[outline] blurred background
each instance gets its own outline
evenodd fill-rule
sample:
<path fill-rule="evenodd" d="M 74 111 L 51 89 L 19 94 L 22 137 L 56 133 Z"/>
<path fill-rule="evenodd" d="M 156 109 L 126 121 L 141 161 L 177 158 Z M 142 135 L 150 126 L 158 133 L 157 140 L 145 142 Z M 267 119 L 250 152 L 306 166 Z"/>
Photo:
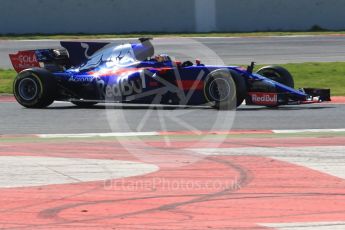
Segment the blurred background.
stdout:
<path fill-rule="evenodd" d="M 63 0 L 1 0 L 0 5 L 1 12 L 0 17 L 0 34 L 27 34 L 42 33 L 46 34 L 77 33 L 109 33 L 170 32 L 181 33 L 206 32 L 233 32 L 256 31 L 283 31 L 330 30 L 340 30 L 345 28 L 344 12 L 345 6 L 345 1 L 337 0 L 227 0 L 176 0 L 172 1 L 160 0 Z"/>

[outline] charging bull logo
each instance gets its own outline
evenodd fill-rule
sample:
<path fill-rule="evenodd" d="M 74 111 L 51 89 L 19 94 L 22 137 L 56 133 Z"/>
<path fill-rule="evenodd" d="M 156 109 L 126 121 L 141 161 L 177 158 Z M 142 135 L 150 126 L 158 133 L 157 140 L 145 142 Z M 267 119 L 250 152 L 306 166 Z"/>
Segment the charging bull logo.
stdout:
<path fill-rule="evenodd" d="M 84 52 L 84 56 L 88 59 L 90 59 L 91 56 L 88 54 L 90 48 L 89 44 L 85 43 L 81 43 L 81 46 L 84 50 L 85 48 Z"/>
<path fill-rule="evenodd" d="M 39 63 L 37 60 L 36 56 L 35 51 L 21 51 L 16 54 L 11 54 L 9 55 L 13 66 L 16 71 L 19 72 L 26 69 L 36 67 L 40 67 Z"/>
<path fill-rule="evenodd" d="M 278 97 L 277 94 L 273 93 L 251 93 L 252 102 L 255 104 L 260 105 L 277 105 L 278 101 Z"/>

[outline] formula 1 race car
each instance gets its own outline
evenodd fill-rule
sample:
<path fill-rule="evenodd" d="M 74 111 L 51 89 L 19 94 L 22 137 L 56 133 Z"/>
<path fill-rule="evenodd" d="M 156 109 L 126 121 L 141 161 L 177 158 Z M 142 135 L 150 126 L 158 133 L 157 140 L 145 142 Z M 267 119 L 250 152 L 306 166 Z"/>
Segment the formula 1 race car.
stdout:
<path fill-rule="evenodd" d="M 254 62 L 246 68 L 234 66 L 209 66 L 202 64 L 198 59 L 195 64 L 190 61 L 180 62 L 174 60 L 167 55 L 160 55 L 154 56 L 154 48 L 149 38 L 141 38 L 138 43 L 132 44 L 116 45 L 112 43 L 92 42 L 61 42 L 62 49 L 46 49 L 23 51 L 10 55 L 11 62 L 18 73 L 13 85 L 14 95 L 17 101 L 23 106 L 29 108 L 43 108 L 48 106 L 56 100 L 63 101 L 69 101 L 78 106 L 86 107 L 105 102 L 112 102 L 146 104 L 183 105 L 209 105 L 221 110 L 232 110 L 239 106 L 245 101 L 247 105 L 259 105 L 273 107 L 284 105 L 330 101 L 330 89 L 294 89 L 294 81 L 291 75 L 286 69 L 276 66 L 265 67 L 254 73 Z"/>

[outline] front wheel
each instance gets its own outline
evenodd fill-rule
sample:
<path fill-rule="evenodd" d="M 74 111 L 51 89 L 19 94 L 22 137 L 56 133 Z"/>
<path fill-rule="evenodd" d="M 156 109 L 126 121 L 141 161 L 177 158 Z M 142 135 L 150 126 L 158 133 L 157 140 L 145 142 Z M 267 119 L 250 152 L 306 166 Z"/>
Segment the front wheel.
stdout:
<path fill-rule="evenodd" d="M 31 69 L 25 70 L 19 73 L 15 79 L 13 85 L 13 92 L 16 99 L 18 103 L 25 107 L 30 108 L 42 108 L 46 107 L 50 105 L 54 102 L 56 89 L 56 83 L 49 72 L 43 69 L 36 68 L 38 69 Z"/>
<path fill-rule="evenodd" d="M 261 75 L 277 82 L 285 85 L 291 88 L 294 88 L 294 81 L 292 76 L 289 72 L 289 71 L 282 67 L 278 66 L 268 66 L 260 69 L 257 73 Z"/>

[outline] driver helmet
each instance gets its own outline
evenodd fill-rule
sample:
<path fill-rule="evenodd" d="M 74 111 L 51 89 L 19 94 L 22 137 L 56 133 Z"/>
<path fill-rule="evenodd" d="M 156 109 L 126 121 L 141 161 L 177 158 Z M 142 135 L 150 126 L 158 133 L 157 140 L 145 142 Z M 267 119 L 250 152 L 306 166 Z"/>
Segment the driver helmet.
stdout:
<path fill-rule="evenodd" d="M 166 62 L 171 61 L 170 57 L 166 54 L 159 54 L 161 55 L 157 55 L 153 58 L 158 62 Z"/>

